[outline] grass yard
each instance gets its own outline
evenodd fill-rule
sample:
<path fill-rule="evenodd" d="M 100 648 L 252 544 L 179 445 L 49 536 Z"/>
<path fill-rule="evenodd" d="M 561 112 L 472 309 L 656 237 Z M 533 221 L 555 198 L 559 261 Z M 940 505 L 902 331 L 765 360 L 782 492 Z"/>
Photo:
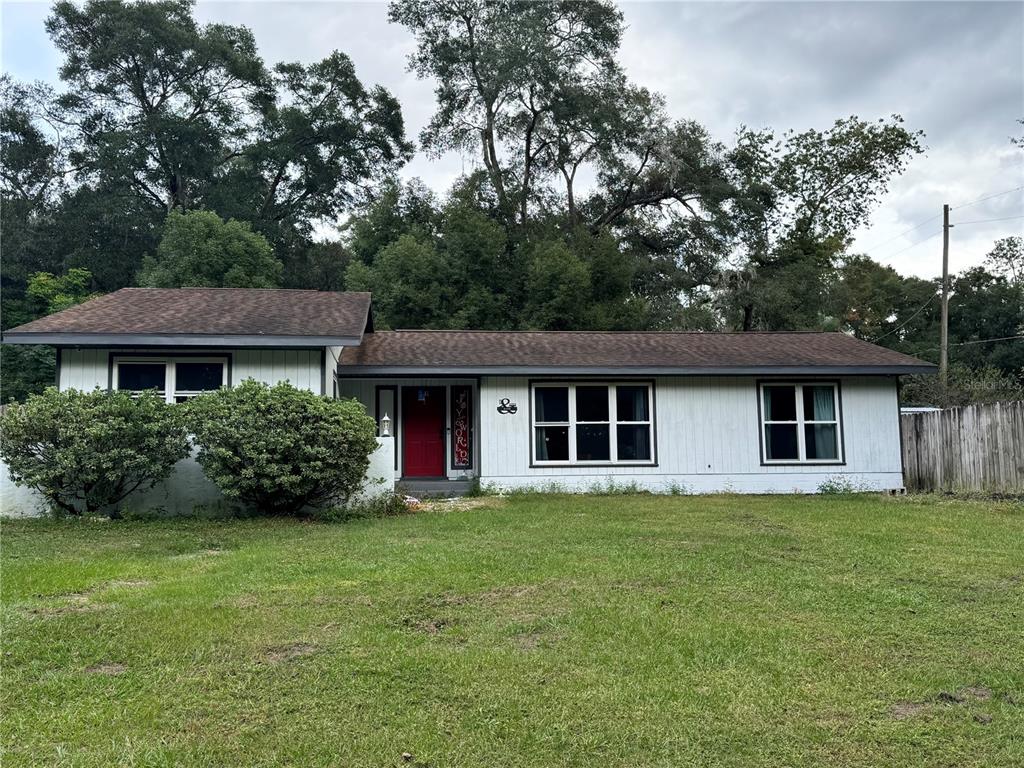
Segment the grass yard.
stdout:
<path fill-rule="evenodd" d="M 1019 505 L 927 499 L 772 497 L 528 497 L 481 501 L 472 509 L 436 509 L 412 516 L 329 525 L 290 521 L 160 522 L 3 521 L 2 530 L 2 765 L 377 766 L 1019 766 L 1024 764 L 1024 509 Z"/>

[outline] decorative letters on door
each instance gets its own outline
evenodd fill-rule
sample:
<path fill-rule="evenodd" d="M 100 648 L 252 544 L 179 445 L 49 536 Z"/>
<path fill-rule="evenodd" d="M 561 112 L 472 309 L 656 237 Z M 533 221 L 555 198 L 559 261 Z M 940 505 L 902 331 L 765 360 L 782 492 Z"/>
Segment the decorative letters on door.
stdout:
<path fill-rule="evenodd" d="M 472 438 L 471 387 L 463 385 L 451 386 L 451 405 L 452 463 L 453 469 L 468 469 L 472 467 Z"/>

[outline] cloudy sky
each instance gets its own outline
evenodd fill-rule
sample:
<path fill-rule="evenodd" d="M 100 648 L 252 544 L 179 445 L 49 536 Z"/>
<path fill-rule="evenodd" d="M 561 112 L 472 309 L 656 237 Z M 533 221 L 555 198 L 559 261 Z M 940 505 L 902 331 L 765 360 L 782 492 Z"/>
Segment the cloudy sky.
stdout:
<path fill-rule="evenodd" d="M 716 137 L 728 142 L 739 125 L 785 129 L 825 128 L 839 116 L 881 117 L 899 112 L 909 128 L 925 130 L 928 150 L 896 181 L 857 240 L 855 247 L 909 275 L 934 276 L 941 268 L 940 215 L 943 202 L 955 206 L 950 262 L 954 271 L 980 262 L 995 239 L 1024 231 L 1024 152 L 1010 145 L 1009 136 L 1021 134 L 1016 120 L 1024 117 L 1024 4 L 1017 2 L 754 2 L 626 2 L 622 6 L 628 28 L 620 57 L 633 80 L 665 95 L 671 115 L 701 120 Z M 314 61 L 339 48 L 352 56 L 362 81 L 388 87 L 402 103 L 410 137 L 415 137 L 434 109 L 432 84 L 418 81 L 404 66 L 414 41 L 404 28 L 388 25 L 385 3 L 332 1 L 318 2 L 199 2 L 199 19 L 250 26 L 267 61 Z M 16 78 L 55 81 L 59 60 L 43 30 L 48 4 L 2 2 L 2 67 Z M 419 154 L 405 170 L 442 192 L 475 158 L 454 155 L 435 160 Z M 980 202 L 972 201 L 1016 189 Z"/>

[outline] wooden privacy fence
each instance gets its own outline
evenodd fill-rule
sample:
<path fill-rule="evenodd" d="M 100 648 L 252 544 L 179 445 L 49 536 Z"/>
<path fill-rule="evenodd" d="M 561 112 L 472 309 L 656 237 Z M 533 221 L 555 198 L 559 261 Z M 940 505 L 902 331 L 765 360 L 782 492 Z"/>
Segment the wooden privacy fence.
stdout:
<path fill-rule="evenodd" d="M 1004 493 L 1024 493 L 1024 401 L 967 406 L 938 411 L 901 415 L 905 486 L 911 491 L 955 491 L 962 490 Z"/>

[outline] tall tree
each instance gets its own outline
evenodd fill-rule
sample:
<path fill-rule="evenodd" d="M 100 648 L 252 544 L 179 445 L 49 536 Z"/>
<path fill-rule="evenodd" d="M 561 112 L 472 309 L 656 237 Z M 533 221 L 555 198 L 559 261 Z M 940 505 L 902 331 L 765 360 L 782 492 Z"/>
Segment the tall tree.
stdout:
<path fill-rule="evenodd" d="M 992 249 L 986 256 L 985 265 L 994 273 L 1006 277 L 1009 282 L 1016 285 L 1024 284 L 1024 237 L 1018 236 L 1011 236 L 996 241 Z"/>
<path fill-rule="evenodd" d="M 437 153 L 452 149 L 478 151 L 506 222 L 524 224 L 532 204 L 541 158 L 553 137 L 551 122 L 556 113 L 559 89 L 580 89 L 600 75 L 618 72 L 614 59 L 622 29 L 621 13 L 607 2 L 557 0 L 549 3 L 527 3 L 510 0 L 398 0 L 390 5 L 390 19 L 409 27 L 417 38 L 417 49 L 410 57 L 410 68 L 420 76 L 436 78 L 438 110 L 420 137 L 426 149 Z"/>
<path fill-rule="evenodd" d="M 676 202 L 690 207 L 700 195 L 702 174 L 716 175 L 707 136 L 690 122 L 669 125 L 661 98 L 629 83 L 616 59 L 623 29 L 622 13 L 606 0 L 557 0 L 540 4 L 509 0 L 394 0 L 389 18 L 412 29 L 418 46 L 410 58 L 410 68 L 420 76 L 436 79 L 437 110 L 420 138 L 426 150 L 438 153 L 455 148 L 478 154 L 497 199 L 499 213 L 508 228 L 523 227 L 552 207 L 553 194 L 570 225 L 583 222 L 595 230 L 617 223 L 631 210 Z M 577 186 L 585 169 L 599 176 L 603 193 L 581 201 Z"/>
<path fill-rule="evenodd" d="M 59 102 L 80 140 L 73 157 L 82 168 L 79 183 L 124 185 L 147 204 L 168 211 L 205 207 L 262 225 L 270 237 L 281 224 L 307 229 L 320 220 L 332 220 L 350 203 L 362 185 L 400 166 L 410 155 L 398 102 L 383 88 L 366 89 L 357 77 L 350 59 L 339 51 L 312 65 L 280 64 L 268 71 L 247 28 L 220 24 L 200 25 L 193 19 L 193 0 L 89 0 L 83 6 L 64 0 L 56 4 L 46 26 L 64 61 L 59 72 L 67 87 Z"/>
<path fill-rule="evenodd" d="M 216 171 L 247 143 L 246 112 L 272 99 L 270 80 L 248 29 L 217 24 L 203 27 L 194 21 L 190 0 L 157 0 L 153 2 L 126 2 L 122 0 L 90 0 L 83 6 L 66 0 L 56 3 L 46 25 L 55 46 L 65 57 L 59 73 L 69 90 L 60 100 L 83 138 L 78 160 L 96 177 L 124 183 L 153 204 L 168 209 L 188 210 L 200 197 Z"/>
<path fill-rule="evenodd" d="M 297 63 L 277 64 L 272 75 L 273 97 L 260 111 L 258 127 L 248 144 L 231 156 L 206 200 L 215 210 L 257 222 L 269 237 L 279 226 L 294 226 L 306 233 L 315 222 L 331 222 L 411 157 L 412 147 L 404 137 L 404 124 L 399 104 L 388 91 L 378 86 L 367 90 L 357 77 L 351 58 L 337 50 L 323 60 L 307 66 Z"/>
<path fill-rule="evenodd" d="M 905 129 L 899 116 L 871 122 L 854 117 L 837 120 L 830 129 L 786 133 L 778 140 L 771 131 L 741 130 L 731 157 L 733 182 L 738 192 L 731 214 L 733 240 L 732 261 L 719 277 L 727 323 L 746 330 L 792 326 L 813 327 L 829 321 L 823 314 L 816 319 L 806 313 L 824 308 L 821 301 L 794 303 L 797 314 L 780 313 L 771 285 L 780 273 L 797 278 L 797 285 L 825 297 L 839 255 L 846 249 L 852 232 L 866 219 L 893 177 L 902 172 L 910 158 L 923 151 L 920 142 L 922 134 Z"/>
<path fill-rule="evenodd" d="M 68 148 L 50 111 L 52 101 L 46 88 L 24 86 L 3 75 L 0 79 L 0 238 L 3 244 L 3 271 L 4 285 L 9 286 L 13 280 L 22 288 L 31 273 L 44 269 L 54 270 L 60 267 L 59 257 L 53 247 L 51 226 L 55 206 L 65 186 L 65 174 Z"/>
<path fill-rule="evenodd" d="M 210 211 L 191 211 L 187 213 L 172 211 L 168 216 L 161 241 L 155 255 L 144 259 L 138 282 L 142 287 L 204 287 L 271 288 L 279 285 L 283 265 L 275 257 L 271 246 L 263 236 L 253 231 L 248 223 L 231 220 L 225 221 Z"/>

